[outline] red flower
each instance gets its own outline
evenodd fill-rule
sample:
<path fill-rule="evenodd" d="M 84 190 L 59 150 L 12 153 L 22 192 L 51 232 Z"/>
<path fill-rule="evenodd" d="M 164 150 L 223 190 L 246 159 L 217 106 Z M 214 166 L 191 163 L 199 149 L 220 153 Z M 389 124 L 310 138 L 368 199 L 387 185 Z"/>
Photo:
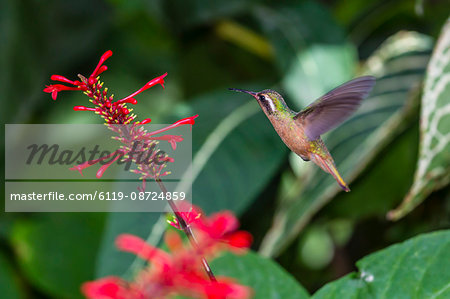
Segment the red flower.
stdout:
<path fill-rule="evenodd" d="M 167 265 L 170 261 L 170 256 L 165 252 L 158 248 L 154 247 L 150 245 L 140 238 L 136 236 L 128 234 L 121 234 L 116 240 L 116 245 L 120 250 L 136 254 L 138 256 L 143 259 L 154 262 L 161 266 Z"/>
<path fill-rule="evenodd" d="M 164 136 L 155 137 L 151 137 L 152 140 L 163 140 L 168 141 L 171 145 L 174 151 L 175 149 L 176 151 L 177 142 L 180 142 L 184 140 L 182 136 L 180 135 L 162 135 Z"/>
<path fill-rule="evenodd" d="M 251 292 L 249 288 L 238 284 L 228 278 L 220 278 L 216 281 L 211 281 L 202 270 L 201 261 L 201 255 L 198 249 L 184 246 L 179 235 L 174 232 L 169 232 L 166 236 L 166 241 L 171 252 L 167 253 L 148 244 L 140 238 L 132 235 L 122 235 L 117 238 L 116 243 L 119 249 L 133 253 L 149 262 L 149 267 L 144 269 L 138 274 L 133 282 L 127 282 L 117 277 L 108 277 L 83 284 L 82 291 L 87 298 L 96 299 L 124 299 L 167 298 L 178 295 L 200 298 L 217 299 L 221 298 L 240 299 L 249 298 Z"/>
<path fill-rule="evenodd" d="M 187 118 L 184 118 L 170 125 L 165 128 L 160 129 L 152 132 L 147 135 L 147 136 L 151 136 L 156 135 L 174 128 L 184 125 L 188 124 L 192 126 L 194 123 L 195 125 L 195 118 L 199 117 L 198 116 L 198 114 Z"/>
<path fill-rule="evenodd" d="M 109 50 L 102 55 L 99 61 L 99 62 L 93 72 L 90 76 L 90 78 L 94 78 L 98 76 L 102 72 L 107 70 L 107 67 L 102 64 L 107 60 L 107 59 L 111 57 L 113 53 L 111 52 L 113 51 Z"/>
<path fill-rule="evenodd" d="M 68 86 L 60 84 L 49 85 L 43 90 L 51 94 L 53 99 L 56 100 L 58 92 L 68 90 L 81 90 L 88 96 L 95 107 L 89 107 L 78 105 L 73 108 L 76 111 L 89 111 L 94 112 L 102 117 L 108 125 L 125 125 L 129 124 L 131 126 L 124 128 L 108 127 L 120 135 L 116 139 L 121 141 L 125 144 L 120 149 L 109 155 L 75 166 L 70 170 L 78 170 L 82 175 L 82 170 L 90 166 L 112 157 L 110 161 L 98 169 L 96 177 L 101 178 L 106 170 L 115 162 L 122 158 L 137 162 L 132 157 L 128 157 L 131 152 L 138 156 L 141 152 L 143 156 L 147 156 L 150 146 L 155 144 L 154 140 L 164 140 L 170 143 L 175 151 L 178 142 L 183 140 L 183 136 L 173 135 L 154 136 L 161 133 L 182 125 L 188 124 L 192 125 L 197 115 L 180 120 L 165 128 L 149 133 L 137 126 L 151 122 L 151 119 L 147 118 L 140 122 L 131 123 L 137 117 L 133 114 L 130 114 L 132 110 L 127 108 L 127 104 L 136 105 L 137 101 L 134 97 L 153 86 L 160 84 L 164 89 L 164 78 L 168 75 L 166 73 L 149 81 L 142 87 L 128 96 L 117 101 L 113 101 L 113 96 L 108 96 L 108 89 L 103 87 L 103 83 L 99 81 L 99 75 L 108 69 L 104 62 L 112 56 L 112 51 L 108 50 L 101 57 L 97 65 L 91 75 L 87 78 L 79 74 L 80 81 L 77 80 L 73 81 L 59 75 L 52 75 L 50 79 L 72 85 Z M 166 163 L 151 163 L 147 164 L 139 164 L 137 169 L 132 171 L 141 175 L 141 179 L 155 178 L 169 174 L 170 172 L 164 170 Z M 135 142 L 141 142 L 145 145 L 139 147 L 139 153 L 136 153 L 134 146 Z M 159 161 L 173 162 L 173 159 L 167 156 L 161 157 Z M 152 152 L 156 154 L 156 150 Z"/>
<path fill-rule="evenodd" d="M 207 299 L 216 299 L 237 298 L 248 298 L 251 296 L 251 292 L 249 288 L 235 283 L 232 279 L 224 278 L 219 282 L 214 282 L 210 284 L 205 286 L 205 291 L 208 295 Z"/>
<path fill-rule="evenodd" d="M 60 84 L 53 84 L 55 85 L 50 85 L 46 86 L 43 91 L 46 92 L 51 93 L 53 101 L 54 100 L 56 100 L 58 92 L 65 90 L 79 90 L 79 88 L 77 87 L 71 87 Z"/>
<path fill-rule="evenodd" d="M 137 293 L 133 293 L 126 282 L 121 279 L 117 277 L 106 277 L 95 281 L 87 282 L 82 285 L 82 292 L 87 298 L 104 299 L 121 299 L 140 298 Z"/>
<path fill-rule="evenodd" d="M 208 217 L 202 215 L 201 209 L 185 202 L 179 205 L 180 214 L 183 218 L 187 225 L 193 227 L 198 236 L 198 240 L 200 247 L 204 252 L 209 254 L 214 253 L 218 250 L 229 249 L 237 253 L 241 253 L 250 247 L 253 239 L 250 233 L 238 229 L 239 225 L 239 222 L 232 212 L 228 211 L 219 212 Z M 179 224 L 177 219 L 173 216 L 168 222 L 169 224 L 178 229 L 182 229 Z"/>
<path fill-rule="evenodd" d="M 183 218 L 187 225 L 190 225 L 198 221 L 201 216 L 201 210 L 198 208 L 186 202 L 181 202 L 181 204 L 178 204 L 179 213 Z M 167 220 L 168 223 L 172 226 L 178 229 L 182 229 L 177 219 L 173 214 L 172 218 Z"/>
<path fill-rule="evenodd" d="M 114 162 L 124 155 L 124 154 L 121 150 L 117 150 L 112 153 L 95 160 L 89 161 L 83 163 L 70 168 L 70 170 L 75 170 L 79 171 L 80 174 L 83 175 L 82 170 L 99 162 L 107 159 L 111 157 L 114 157 L 109 162 L 102 166 L 100 168 L 97 172 L 96 176 L 97 178 L 101 178 L 102 177 L 105 170 Z"/>
<path fill-rule="evenodd" d="M 49 85 L 43 90 L 46 92 L 51 93 L 53 100 L 56 100 L 58 92 L 68 90 L 83 90 L 87 96 L 91 98 L 91 102 L 98 107 L 94 108 L 90 108 L 82 106 L 75 106 L 73 110 L 80 111 L 94 111 L 102 117 L 109 124 L 129 124 L 137 116 L 133 115 L 129 115 L 130 111 L 126 106 L 127 103 L 135 105 L 137 101 L 134 97 L 145 90 L 155 85 L 160 84 L 164 87 L 164 77 L 168 74 L 166 73 L 149 81 L 140 89 L 128 96 L 120 100 L 113 102 L 113 96 L 107 96 L 108 91 L 107 88 L 103 88 L 103 83 L 99 81 L 99 75 L 108 69 L 103 63 L 112 56 L 112 51 L 108 50 L 101 57 L 96 67 L 90 76 L 87 78 L 79 74 L 80 81 L 77 80 L 73 81 L 59 75 L 52 75 L 50 80 L 58 81 L 69 84 L 74 86 L 68 86 L 60 84 Z"/>
<path fill-rule="evenodd" d="M 243 231 L 238 231 L 239 223 L 234 214 L 229 211 L 223 211 L 212 215 L 209 217 L 203 217 L 198 221 L 193 224 L 194 228 L 204 236 L 202 241 L 208 244 L 212 244 L 211 248 L 216 251 L 216 245 L 226 245 L 231 250 L 237 253 L 240 253 L 250 247 L 253 239 L 250 233 Z"/>

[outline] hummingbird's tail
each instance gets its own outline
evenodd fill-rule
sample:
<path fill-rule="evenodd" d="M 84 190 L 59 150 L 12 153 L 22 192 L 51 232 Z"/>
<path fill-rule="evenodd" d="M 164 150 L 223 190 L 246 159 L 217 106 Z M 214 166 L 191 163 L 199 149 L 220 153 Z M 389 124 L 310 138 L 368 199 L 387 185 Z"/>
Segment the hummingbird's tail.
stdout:
<path fill-rule="evenodd" d="M 311 154 L 311 160 L 324 170 L 326 172 L 331 174 L 335 179 L 340 186 L 345 192 L 349 192 L 350 190 L 348 186 L 342 178 L 339 173 L 337 169 L 331 156 L 325 158 L 320 156 L 319 154 L 313 154 L 315 153 Z"/>

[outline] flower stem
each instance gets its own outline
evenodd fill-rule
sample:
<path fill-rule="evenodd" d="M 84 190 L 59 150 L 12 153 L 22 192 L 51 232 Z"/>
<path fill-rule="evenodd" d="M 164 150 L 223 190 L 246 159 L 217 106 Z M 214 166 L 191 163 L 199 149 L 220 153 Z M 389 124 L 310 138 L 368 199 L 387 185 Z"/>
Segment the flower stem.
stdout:
<path fill-rule="evenodd" d="M 181 228 L 188 238 L 194 248 L 198 249 L 198 243 L 196 240 L 192 230 L 190 226 L 188 225 L 183 217 L 179 211 L 176 205 L 173 201 L 168 201 L 169 205 L 173 211 Z M 205 257 L 202 257 L 202 263 L 203 267 L 211 281 L 217 281 Z M 156 178 L 155 180 L 158 184 L 160 188 L 163 193 L 167 193 L 167 190 L 164 185 L 160 178 Z"/>

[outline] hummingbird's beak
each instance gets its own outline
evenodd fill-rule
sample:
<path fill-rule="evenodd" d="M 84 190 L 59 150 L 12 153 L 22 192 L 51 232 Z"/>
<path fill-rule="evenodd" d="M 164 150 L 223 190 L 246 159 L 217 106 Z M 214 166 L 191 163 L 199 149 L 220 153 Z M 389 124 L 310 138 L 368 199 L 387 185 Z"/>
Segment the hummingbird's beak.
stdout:
<path fill-rule="evenodd" d="M 257 96 L 257 92 L 254 92 L 246 90 L 233 88 L 229 88 L 229 90 L 240 92 L 249 94 L 256 98 Z"/>

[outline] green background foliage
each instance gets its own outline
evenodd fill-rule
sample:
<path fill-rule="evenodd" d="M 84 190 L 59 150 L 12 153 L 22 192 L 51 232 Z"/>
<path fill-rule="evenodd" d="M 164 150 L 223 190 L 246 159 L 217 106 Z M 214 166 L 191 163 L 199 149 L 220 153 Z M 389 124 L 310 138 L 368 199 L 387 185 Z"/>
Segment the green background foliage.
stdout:
<path fill-rule="evenodd" d="M 200 114 L 193 129 L 193 201 L 207 213 L 228 209 L 239 215 L 243 227 L 254 235 L 253 251 L 243 256 L 225 255 L 212 262 L 213 269 L 219 274 L 233 277 L 254 288 L 256 298 L 307 298 L 311 295 L 320 298 L 365 298 L 369 294 L 376 298 L 409 296 L 445 298 L 448 294 L 449 232 L 450 225 L 449 152 L 450 53 L 448 3 L 444 1 L 296 1 L 226 0 L 42 1 L 0 1 L 0 80 L 1 116 L 5 123 L 101 123 L 93 113 L 74 112 L 72 106 L 89 104 L 81 93 L 61 93 L 55 102 L 42 90 L 53 73 L 75 79 L 77 74 L 90 74 L 100 55 L 110 48 L 114 52 L 101 79 L 118 98 L 126 96 L 152 78 L 167 72 L 166 89 L 155 87 L 140 95 L 134 110 L 140 120 L 150 117 L 155 123 L 166 123 L 195 114 Z M 2 213 L 0 217 L 0 292 L 3 298 L 81 298 L 80 283 L 107 275 L 119 275 L 128 279 L 143 266 L 143 261 L 114 249 L 114 238 L 123 231 L 138 235 L 158 245 L 165 230 L 165 216 L 155 213 Z M 228 91 L 229 87 L 257 90 L 272 88 L 284 95 L 290 107 L 298 110 L 332 88 L 363 73 L 374 75 L 378 80 L 373 91 L 353 117 L 323 137 L 341 173 L 352 189 L 351 193 L 342 192 L 330 176 L 291 154 L 278 137 L 256 103 L 247 97 Z"/>

